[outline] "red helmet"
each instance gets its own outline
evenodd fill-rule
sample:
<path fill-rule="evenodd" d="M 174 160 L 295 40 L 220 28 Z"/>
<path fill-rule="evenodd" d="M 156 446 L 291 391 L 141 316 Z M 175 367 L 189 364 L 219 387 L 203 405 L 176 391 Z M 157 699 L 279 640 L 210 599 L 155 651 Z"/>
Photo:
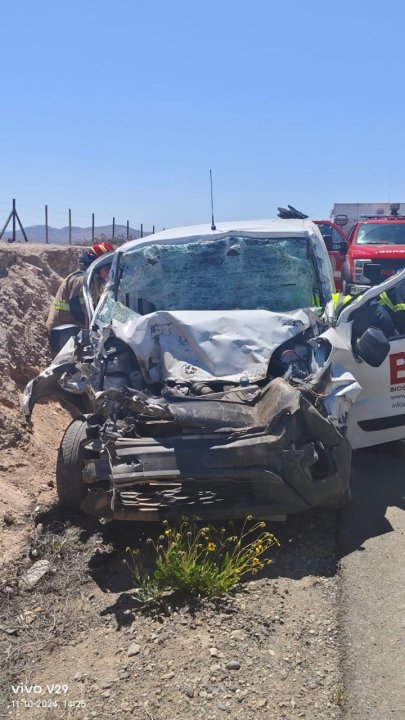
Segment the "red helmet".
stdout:
<path fill-rule="evenodd" d="M 84 271 L 99 257 L 101 257 L 106 254 L 114 251 L 113 246 L 106 242 L 102 242 L 93 245 L 92 247 L 85 251 L 79 259 L 79 267 Z"/>
<path fill-rule="evenodd" d="M 97 257 L 100 257 L 105 254 L 114 251 L 114 249 L 112 245 L 106 242 L 101 242 L 103 243 L 97 243 L 95 244 L 87 251 L 89 255 L 93 255 Z"/>

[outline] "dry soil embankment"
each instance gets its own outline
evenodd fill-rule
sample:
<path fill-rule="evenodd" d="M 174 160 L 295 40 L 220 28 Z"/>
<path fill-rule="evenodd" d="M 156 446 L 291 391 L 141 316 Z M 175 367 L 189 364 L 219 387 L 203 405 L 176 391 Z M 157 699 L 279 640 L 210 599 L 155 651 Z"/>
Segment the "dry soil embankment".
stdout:
<path fill-rule="evenodd" d="M 34 431 L 30 430 L 23 421 L 21 409 L 22 391 L 26 383 L 50 363 L 45 322 L 51 296 L 55 293 L 63 277 L 75 268 L 81 248 L 63 248 L 28 244 L 15 246 L 0 246 L 0 488 L 2 510 L 0 528 L 0 565 L 19 555 L 27 539 L 31 512 L 36 502 L 46 501 L 51 497 L 54 474 L 55 452 L 60 435 L 67 422 L 68 414 L 57 405 L 50 407 L 40 406 L 35 413 Z"/>
<path fill-rule="evenodd" d="M 76 259 L 82 250 L 78 248 L 64 248 L 50 246 L 45 249 L 37 244 L 24 246 L 0 248 L 0 345 L 1 349 L 0 362 L 0 448 L 11 446 L 24 437 L 24 430 L 21 423 L 19 390 L 34 376 L 50 362 L 45 323 L 50 298 L 56 291 L 63 277 L 76 268 Z"/>

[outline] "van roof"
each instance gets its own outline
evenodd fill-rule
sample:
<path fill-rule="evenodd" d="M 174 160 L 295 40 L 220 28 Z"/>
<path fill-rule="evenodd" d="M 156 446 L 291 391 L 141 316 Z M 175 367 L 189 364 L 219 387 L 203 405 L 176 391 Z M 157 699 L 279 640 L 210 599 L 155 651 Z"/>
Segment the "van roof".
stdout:
<path fill-rule="evenodd" d="M 261 220 L 217 222 L 213 231 L 210 224 L 205 224 L 173 228 L 128 242 L 121 246 L 120 251 L 134 249 L 138 247 L 157 243 L 162 244 L 183 243 L 197 241 L 204 241 L 232 234 L 246 234 L 255 237 L 306 237 L 310 234 L 318 235 L 319 231 L 315 224 L 309 219 L 302 220 L 296 219 L 265 219 Z"/>

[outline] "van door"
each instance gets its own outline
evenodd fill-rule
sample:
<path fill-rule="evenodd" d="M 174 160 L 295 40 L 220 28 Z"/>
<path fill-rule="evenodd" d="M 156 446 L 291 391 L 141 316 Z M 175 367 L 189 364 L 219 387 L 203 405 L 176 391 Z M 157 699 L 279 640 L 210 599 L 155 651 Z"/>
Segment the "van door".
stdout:
<path fill-rule="evenodd" d="M 353 374 L 362 389 L 351 409 L 347 435 L 354 449 L 405 438 L 405 335 L 395 329 L 388 339 L 390 344 L 390 353 L 379 367 L 372 367 L 356 357 L 355 344 L 359 332 L 363 332 L 365 326 L 371 326 L 375 309 L 378 304 L 380 293 L 402 284 L 405 298 L 405 270 L 391 279 L 370 289 L 359 299 L 355 300 L 344 308 L 337 320 L 336 330 L 340 336 L 345 338 L 348 350 L 352 350 L 343 358 L 341 354 L 337 361 Z"/>

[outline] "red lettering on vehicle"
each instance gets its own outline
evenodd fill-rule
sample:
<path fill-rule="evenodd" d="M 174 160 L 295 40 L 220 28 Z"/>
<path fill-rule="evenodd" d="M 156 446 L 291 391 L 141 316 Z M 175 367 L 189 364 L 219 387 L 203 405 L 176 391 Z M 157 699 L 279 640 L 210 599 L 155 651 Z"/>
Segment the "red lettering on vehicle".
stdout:
<path fill-rule="evenodd" d="M 390 365 L 390 379 L 391 377 L 390 385 L 395 385 L 405 381 L 405 352 L 402 352 L 393 354 L 389 355 Z"/>

